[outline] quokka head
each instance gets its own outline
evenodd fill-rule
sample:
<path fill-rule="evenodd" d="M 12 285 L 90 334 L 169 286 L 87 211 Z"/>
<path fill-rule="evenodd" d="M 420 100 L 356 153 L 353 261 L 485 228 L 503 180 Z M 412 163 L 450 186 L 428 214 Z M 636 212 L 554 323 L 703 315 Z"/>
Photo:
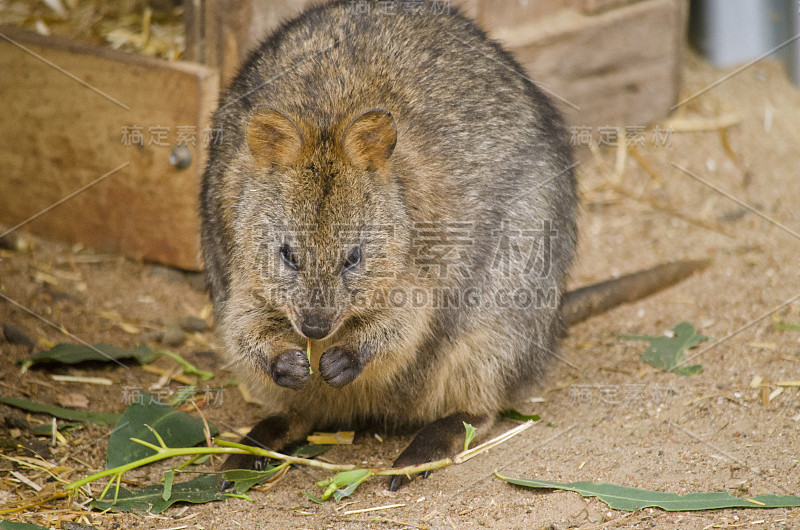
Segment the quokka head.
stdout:
<path fill-rule="evenodd" d="M 237 241 L 245 243 L 236 249 L 234 258 L 238 263 L 232 280 L 244 282 L 237 291 L 249 291 L 251 308 L 272 315 L 272 320 L 287 320 L 296 333 L 311 339 L 324 339 L 336 333 L 350 318 L 367 319 L 376 308 L 360 302 L 367 293 L 390 287 L 405 272 L 411 260 L 408 250 L 408 220 L 400 186 L 393 174 L 397 129 L 392 114 L 383 108 L 362 111 L 333 124 L 311 123 L 278 108 L 260 107 L 253 112 L 246 126 L 246 164 L 237 202 L 235 228 Z"/>

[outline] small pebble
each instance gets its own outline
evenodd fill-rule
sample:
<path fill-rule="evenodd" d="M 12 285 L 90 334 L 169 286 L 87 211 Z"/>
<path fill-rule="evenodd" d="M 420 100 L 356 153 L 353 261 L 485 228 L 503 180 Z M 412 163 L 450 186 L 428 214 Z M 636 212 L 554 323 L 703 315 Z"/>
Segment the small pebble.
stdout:
<path fill-rule="evenodd" d="M 166 346 L 173 347 L 181 346 L 185 342 L 186 338 L 186 333 L 181 329 L 176 327 L 174 328 L 170 328 L 165 331 L 161 339 L 161 343 Z"/>
<path fill-rule="evenodd" d="M 61 530 L 95 530 L 96 527 L 75 522 L 65 521 L 61 523 Z"/>
<path fill-rule="evenodd" d="M 16 326 L 9 324 L 3 325 L 3 333 L 5 338 L 10 344 L 14 344 L 26 346 L 29 349 L 33 349 L 35 345 L 34 340 L 26 333 Z"/>
<path fill-rule="evenodd" d="M 206 292 L 205 274 L 203 272 L 185 271 L 162 265 L 153 265 L 149 271 L 150 276 L 163 279 L 171 283 L 180 284 L 187 284 L 194 290 L 200 292 Z"/>
<path fill-rule="evenodd" d="M 185 316 L 180 319 L 178 323 L 181 328 L 187 332 L 203 332 L 207 330 L 208 326 L 205 320 L 201 318 L 193 316 Z"/>
<path fill-rule="evenodd" d="M 51 454 L 50 448 L 48 444 L 40 439 L 35 437 L 33 437 L 26 442 L 23 447 L 29 451 L 38 455 L 46 459 L 50 458 Z"/>
<path fill-rule="evenodd" d="M 141 340 L 146 343 L 155 342 L 161 342 L 163 336 L 163 332 L 156 330 L 151 330 L 141 334 Z"/>
<path fill-rule="evenodd" d="M 15 250 L 15 241 L 12 237 L 8 236 L 3 236 L 5 237 L 0 237 L 0 249 L 7 250 Z M 4 230 L 4 228 L 0 228 L 0 230 Z"/>
<path fill-rule="evenodd" d="M 190 355 L 190 359 L 195 365 L 202 366 L 204 369 L 213 371 L 221 366 L 221 359 L 218 355 L 211 351 L 197 351 L 199 352 L 194 352 Z"/>
<path fill-rule="evenodd" d="M 184 276 L 179 270 L 161 265 L 153 265 L 149 272 L 151 276 L 164 279 L 172 283 L 182 283 L 184 280 Z"/>
<path fill-rule="evenodd" d="M 15 410 L 13 410 L 8 413 L 4 420 L 5 424 L 8 428 L 17 428 L 26 431 L 30 429 L 30 425 L 26 418 L 24 414 Z"/>
<path fill-rule="evenodd" d="M 23 237 L 16 234 L 8 234 L 5 236 L 0 238 L 0 249 L 22 252 L 30 250 L 31 246 L 30 241 Z M 0 231 L 3 231 L 2 227 Z"/>

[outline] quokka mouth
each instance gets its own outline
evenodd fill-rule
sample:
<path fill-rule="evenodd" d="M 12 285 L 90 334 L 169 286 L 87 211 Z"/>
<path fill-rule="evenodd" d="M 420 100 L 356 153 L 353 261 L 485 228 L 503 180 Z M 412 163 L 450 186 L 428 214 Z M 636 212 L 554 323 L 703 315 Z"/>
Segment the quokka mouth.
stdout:
<path fill-rule="evenodd" d="M 289 319 L 293 330 L 304 340 L 314 340 L 318 341 L 327 340 L 336 334 L 341 327 L 343 320 L 339 314 L 335 313 L 329 313 L 323 310 L 314 310 L 303 313 L 293 310 Z"/>

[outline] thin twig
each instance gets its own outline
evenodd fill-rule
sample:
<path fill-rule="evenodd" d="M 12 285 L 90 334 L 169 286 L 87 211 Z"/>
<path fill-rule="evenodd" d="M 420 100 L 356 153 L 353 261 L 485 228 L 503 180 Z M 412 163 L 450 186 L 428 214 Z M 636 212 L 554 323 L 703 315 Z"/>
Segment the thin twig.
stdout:
<path fill-rule="evenodd" d="M 452 458 L 446 458 L 427 463 L 399 468 L 383 468 L 361 467 L 351 464 L 335 464 L 283 454 L 258 447 L 249 446 L 219 439 L 214 440 L 218 447 L 168 448 L 157 434 L 160 446 L 135 438 L 130 439 L 157 452 L 154 454 L 127 464 L 100 472 L 68 484 L 65 489 L 72 492 L 89 483 L 109 476 L 116 477 L 105 487 L 104 494 L 115 480 L 119 484 L 120 477 L 128 471 L 157 461 L 180 456 L 190 456 L 195 458 L 199 455 L 216 454 L 248 454 L 280 460 L 287 464 L 301 464 L 337 472 L 359 470 L 369 471 L 371 475 L 409 475 L 439 469 L 464 462 L 492 448 L 529 428 L 534 422 L 530 420 L 496 437 L 473 448 L 460 452 Z"/>

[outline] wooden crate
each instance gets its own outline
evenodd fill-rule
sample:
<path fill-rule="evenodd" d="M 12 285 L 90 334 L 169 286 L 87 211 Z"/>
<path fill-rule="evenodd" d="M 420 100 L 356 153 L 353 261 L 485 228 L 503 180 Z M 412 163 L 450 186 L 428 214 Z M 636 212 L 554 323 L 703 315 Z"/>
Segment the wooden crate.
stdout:
<path fill-rule="evenodd" d="M 54 36 L 47 37 L 10 27 L 0 27 L 0 91 L 6 104 L 0 116 L 0 160 L 0 222 L 9 229 L 46 210 L 48 211 L 21 227 L 47 237 L 81 242 L 100 249 L 119 251 L 133 257 L 160 262 L 187 269 L 197 269 L 200 265 L 197 209 L 198 179 L 205 164 L 204 136 L 217 99 L 219 84 L 217 70 L 196 64 L 164 61 L 115 51 Z M 179 140 L 184 140 L 191 156 L 191 165 L 180 170 L 170 163 L 170 154 Z M 56 203 L 77 192 L 73 197 L 54 207 Z M 143 135 L 140 142 L 136 137 L 137 127 Z"/>
<path fill-rule="evenodd" d="M 677 102 L 680 82 L 680 65 L 684 47 L 688 5 L 685 0 L 646 0 L 610 5 L 611 0 L 586 0 L 582 9 L 563 9 L 527 22 L 490 29 L 492 35 L 508 46 L 529 72 L 531 77 L 550 93 L 570 124 L 595 129 L 607 126 L 644 126 L 669 114 L 671 106 Z"/>

